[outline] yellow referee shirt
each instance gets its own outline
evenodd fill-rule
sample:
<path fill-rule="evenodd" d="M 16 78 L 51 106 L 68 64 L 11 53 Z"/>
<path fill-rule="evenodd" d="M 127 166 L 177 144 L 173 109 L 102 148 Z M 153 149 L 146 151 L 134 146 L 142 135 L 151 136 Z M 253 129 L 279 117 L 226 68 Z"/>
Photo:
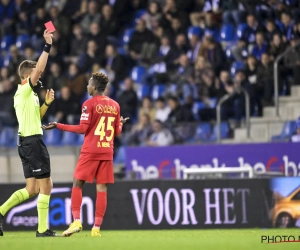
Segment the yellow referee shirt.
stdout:
<path fill-rule="evenodd" d="M 19 85 L 14 97 L 14 106 L 19 125 L 19 132 L 23 137 L 40 134 L 43 134 L 41 126 L 40 109 L 39 99 L 37 95 L 33 90 L 33 87 L 30 81 L 30 78 L 27 78 Z"/>

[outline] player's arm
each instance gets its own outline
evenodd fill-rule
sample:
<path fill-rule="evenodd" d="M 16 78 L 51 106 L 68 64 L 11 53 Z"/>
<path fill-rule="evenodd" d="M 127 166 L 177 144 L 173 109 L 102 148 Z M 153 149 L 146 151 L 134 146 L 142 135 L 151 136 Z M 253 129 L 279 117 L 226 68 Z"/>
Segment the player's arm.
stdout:
<path fill-rule="evenodd" d="M 54 93 L 53 89 L 47 89 L 46 96 L 45 95 L 45 100 L 44 104 L 40 107 L 40 118 L 42 119 L 46 112 L 47 112 L 48 108 L 55 98 L 54 97 Z"/>
<path fill-rule="evenodd" d="M 34 86 L 36 86 L 39 79 L 41 75 L 44 71 L 47 63 L 48 57 L 52 43 L 52 40 L 53 34 L 52 34 L 46 29 L 44 32 L 44 36 L 46 43 L 44 49 L 44 50 L 39 58 L 35 68 L 33 70 L 30 76 L 31 84 Z"/>

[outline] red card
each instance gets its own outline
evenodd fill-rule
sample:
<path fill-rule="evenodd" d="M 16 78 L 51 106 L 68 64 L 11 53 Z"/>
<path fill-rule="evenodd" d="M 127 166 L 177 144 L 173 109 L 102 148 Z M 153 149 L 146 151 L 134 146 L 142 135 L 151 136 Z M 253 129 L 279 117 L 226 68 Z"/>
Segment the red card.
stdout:
<path fill-rule="evenodd" d="M 51 32 L 54 32 L 56 30 L 52 22 L 53 21 L 50 21 L 44 24 L 47 30 Z"/>

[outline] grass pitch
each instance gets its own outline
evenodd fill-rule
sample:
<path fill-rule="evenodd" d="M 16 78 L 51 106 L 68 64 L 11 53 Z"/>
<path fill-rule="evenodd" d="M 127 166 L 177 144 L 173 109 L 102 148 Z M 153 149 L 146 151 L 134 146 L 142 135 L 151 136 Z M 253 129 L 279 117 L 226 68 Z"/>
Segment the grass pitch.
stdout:
<path fill-rule="evenodd" d="M 261 235 L 276 236 L 293 235 L 297 241 L 300 234 L 300 229 L 251 229 L 229 230 L 181 230 L 123 231 L 102 231 L 99 238 L 90 237 L 90 231 L 84 231 L 69 237 L 45 238 L 35 238 L 35 232 L 5 232 L 4 236 L 0 238 L 0 250 L 28 250 L 88 250 L 92 249 L 119 250 L 172 250 L 187 250 L 191 249 L 210 250 L 239 250 L 282 249 L 286 250 L 293 249 L 300 249 L 300 242 L 273 244 L 267 244 L 261 243 Z"/>

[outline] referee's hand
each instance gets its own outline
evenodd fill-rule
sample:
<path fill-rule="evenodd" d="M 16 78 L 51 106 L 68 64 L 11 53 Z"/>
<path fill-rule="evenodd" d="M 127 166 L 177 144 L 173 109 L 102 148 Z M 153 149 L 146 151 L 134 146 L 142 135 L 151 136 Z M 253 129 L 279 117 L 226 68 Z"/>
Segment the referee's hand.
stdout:
<path fill-rule="evenodd" d="M 54 101 L 55 97 L 55 94 L 53 89 L 51 88 L 52 89 L 47 89 L 47 91 L 45 97 L 45 101 L 49 104 L 50 104 Z"/>
<path fill-rule="evenodd" d="M 51 122 L 46 126 L 47 125 L 42 125 L 42 129 L 45 130 L 49 130 L 53 129 L 57 127 L 57 122 Z"/>

